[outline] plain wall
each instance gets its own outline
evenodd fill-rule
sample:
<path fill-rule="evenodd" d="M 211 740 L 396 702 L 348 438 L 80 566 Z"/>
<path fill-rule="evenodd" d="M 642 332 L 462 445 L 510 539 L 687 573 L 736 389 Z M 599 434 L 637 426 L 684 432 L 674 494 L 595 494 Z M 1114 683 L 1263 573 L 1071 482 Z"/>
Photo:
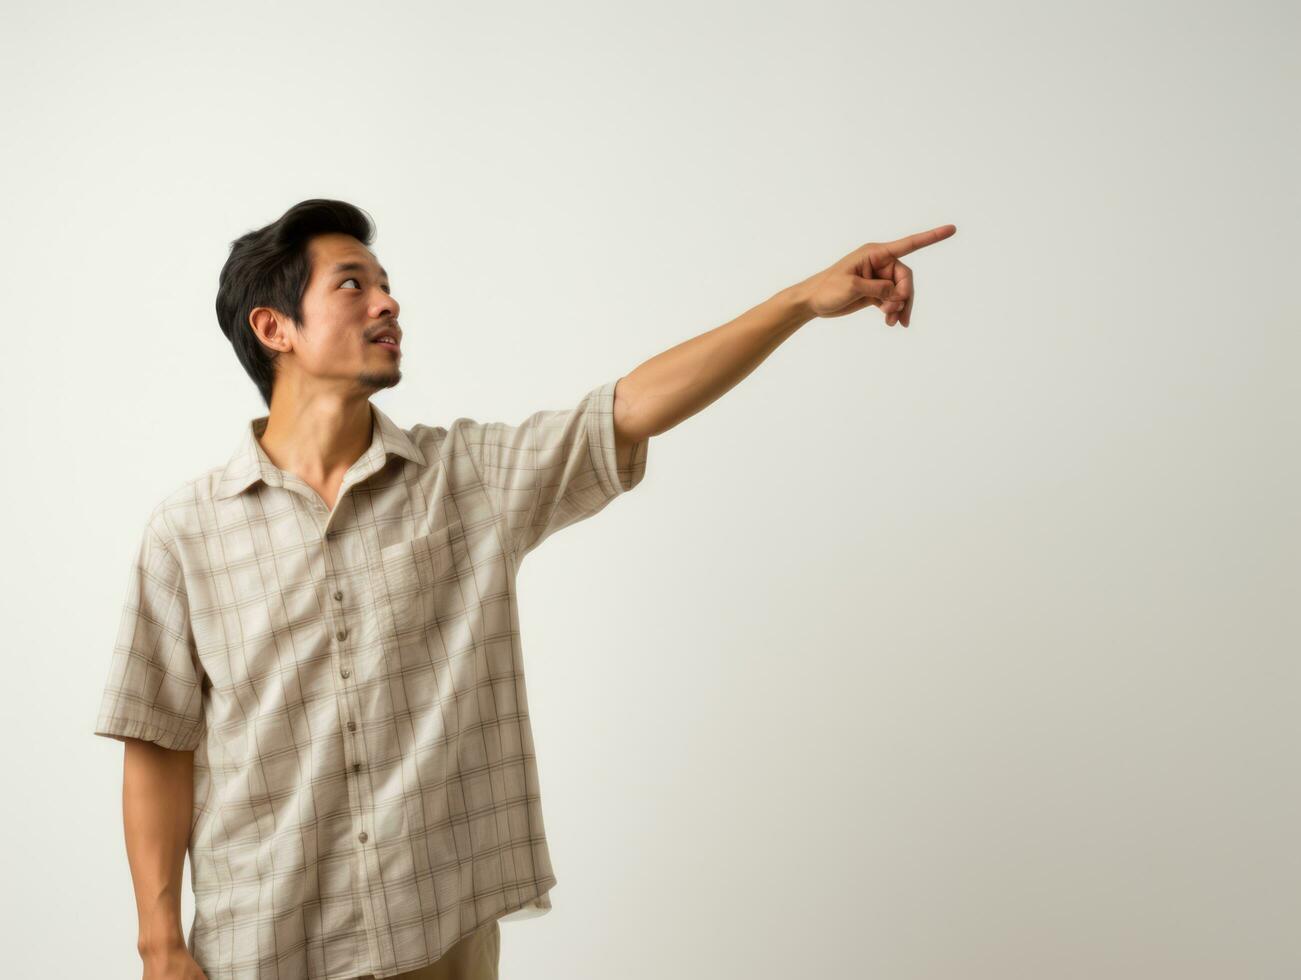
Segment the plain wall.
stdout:
<path fill-rule="evenodd" d="M 230 241 L 307 197 L 343 197 L 372 213 L 404 329 L 403 382 L 374 401 L 401 424 L 445 425 L 457 416 L 517 422 L 539 408 L 562 408 L 670 346 L 715 327 L 862 245 L 953 222 L 957 235 L 909 257 L 918 293 L 911 328 L 886 327 L 877 309 L 808 323 L 715 405 L 652 440 L 642 485 L 528 556 L 519 578 L 526 668 L 556 885 L 547 917 L 503 925 L 502 976 L 517 979 L 869 977 L 897 980 L 1281 980 L 1301 975 L 1298 553 L 1297 6 L 1283 3 L 562 3 L 11 4 L 0 39 L 3 206 L 3 591 L 7 744 L 2 910 L 7 975 L 139 977 L 135 911 L 121 824 L 122 747 L 92 734 L 134 548 L 149 509 L 173 487 L 226 460 L 262 402 L 218 328 L 212 302 Z"/>

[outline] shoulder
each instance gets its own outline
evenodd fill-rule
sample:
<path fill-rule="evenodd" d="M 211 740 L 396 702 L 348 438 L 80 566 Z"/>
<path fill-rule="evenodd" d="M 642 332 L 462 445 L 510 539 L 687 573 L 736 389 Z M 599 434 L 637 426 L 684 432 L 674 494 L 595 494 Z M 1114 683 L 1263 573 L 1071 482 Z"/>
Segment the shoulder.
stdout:
<path fill-rule="evenodd" d="M 163 544 L 173 554 L 177 553 L 176 540 L 195 533 L 204 526 L 205 518 L 212 513 L 215 502 L 215 493 L 226 467 L 222 464 L 210 468 L 197 476 L 186 479 L 175 485 L 154 502 L 145 521 L 145 533 Z"/>
<path fill-rule="evenodd" d="M 420 423 L 416 423 L 404 431 L 412 443 L 424 457 L 426 468 L 436 468 L 455 443 L 455 438 L 448 438 L 455 435 L 455 423 L 449 427 Z"/>

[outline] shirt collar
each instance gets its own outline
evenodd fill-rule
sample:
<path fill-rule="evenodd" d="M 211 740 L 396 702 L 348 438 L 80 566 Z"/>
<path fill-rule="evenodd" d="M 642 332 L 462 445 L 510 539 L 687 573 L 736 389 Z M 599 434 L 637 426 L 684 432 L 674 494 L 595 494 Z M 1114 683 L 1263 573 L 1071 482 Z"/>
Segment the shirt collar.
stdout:
<path fill-rule="evenodd" d="M 221 475 L 215 495 L 219 498 L 235 496 L 260 479 L 271 486 L 284 486 L 284 473 L 269 458 L 258 441 L 269 420 L 269 415 L 263 415 L 245 423 L 238 446 Z M 373 418 L 372 439 L 367 451 L 349 468 L 349 475 L 356 471 L 356 476 L 349 482 L 356 483 L 378 471 L 387 463 L 389 454 L 394 453 L 425 466 L 425 457 L 408 435 L 374 404 L 370 403 Z"/>

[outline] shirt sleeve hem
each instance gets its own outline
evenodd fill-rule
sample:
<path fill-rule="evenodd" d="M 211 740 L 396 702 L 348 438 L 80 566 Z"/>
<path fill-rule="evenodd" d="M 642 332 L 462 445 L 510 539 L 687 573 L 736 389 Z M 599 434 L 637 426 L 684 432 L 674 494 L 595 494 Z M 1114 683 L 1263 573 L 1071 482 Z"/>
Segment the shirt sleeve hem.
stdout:
<path fill-rule="evenodd" d="M 596 403 L 593 411 L 589 416 L 589 441 L 596 463 L 595 469 L 603 491 L 608 500 L 637 487 L 645 473 L 649 439 L 643 439 L 634 446 L 629 469 L 623 470 L 619 469 L 614 424 L 614 412 L 615 390 L 622 376 L 597 388 L 594 393 Z"/>
<path fill-rule="evenodd" d="M 93 734 L 121 741 L 127 738 L 133 738 L 156 743 L 165 748 L 181 751 L 192 751 L 197 748 L 201 740 L 201 729 L 195 728 L 181 730 L 171 729 L 155 723 L 137 719 L 117 718 L 109 718 L 98 721 Z"/>

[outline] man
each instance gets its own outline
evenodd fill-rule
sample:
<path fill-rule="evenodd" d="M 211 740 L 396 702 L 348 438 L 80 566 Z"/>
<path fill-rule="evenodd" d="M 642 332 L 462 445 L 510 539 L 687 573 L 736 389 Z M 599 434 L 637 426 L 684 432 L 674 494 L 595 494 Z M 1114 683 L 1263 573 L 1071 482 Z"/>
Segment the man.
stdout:
<path fill-rule="evenodd" d="M 272 224 L 236 239 L 219 279 L 217 319 L 269 410 L 244 425 L 232 458 L 176 489 L 153 507 L 135 561 L 94 733 L 125 742 L 123 810 L 145 980 L 354 980 L 358 978 L 496 978 L 502 919 L 545 914 L 555 882 L 546 840 L 523 674 L 515 585 L 520 560 L 552 533 L 595 514 L 644 477 L 649 442 L 733 388 L 803 323 L 878 305 L 889 324 L 910 322 L 914 284 L 901 256 L 954 234 L 954 225 L 861 249 L 731 321 L 592 389 L 574 408 L 536 412 L 517 426 L 457 418 L 447 427 L 399 427 L 369 401 L 374 393 L 400 382 L 403 331 L 387 274 L 370 249 L 374 229 L 367 214 L 345 202 L 316 199 L 298 203 Z M 187 940 L 180 921 L 181 875 L 188 850 L 196 912 Z"/>

